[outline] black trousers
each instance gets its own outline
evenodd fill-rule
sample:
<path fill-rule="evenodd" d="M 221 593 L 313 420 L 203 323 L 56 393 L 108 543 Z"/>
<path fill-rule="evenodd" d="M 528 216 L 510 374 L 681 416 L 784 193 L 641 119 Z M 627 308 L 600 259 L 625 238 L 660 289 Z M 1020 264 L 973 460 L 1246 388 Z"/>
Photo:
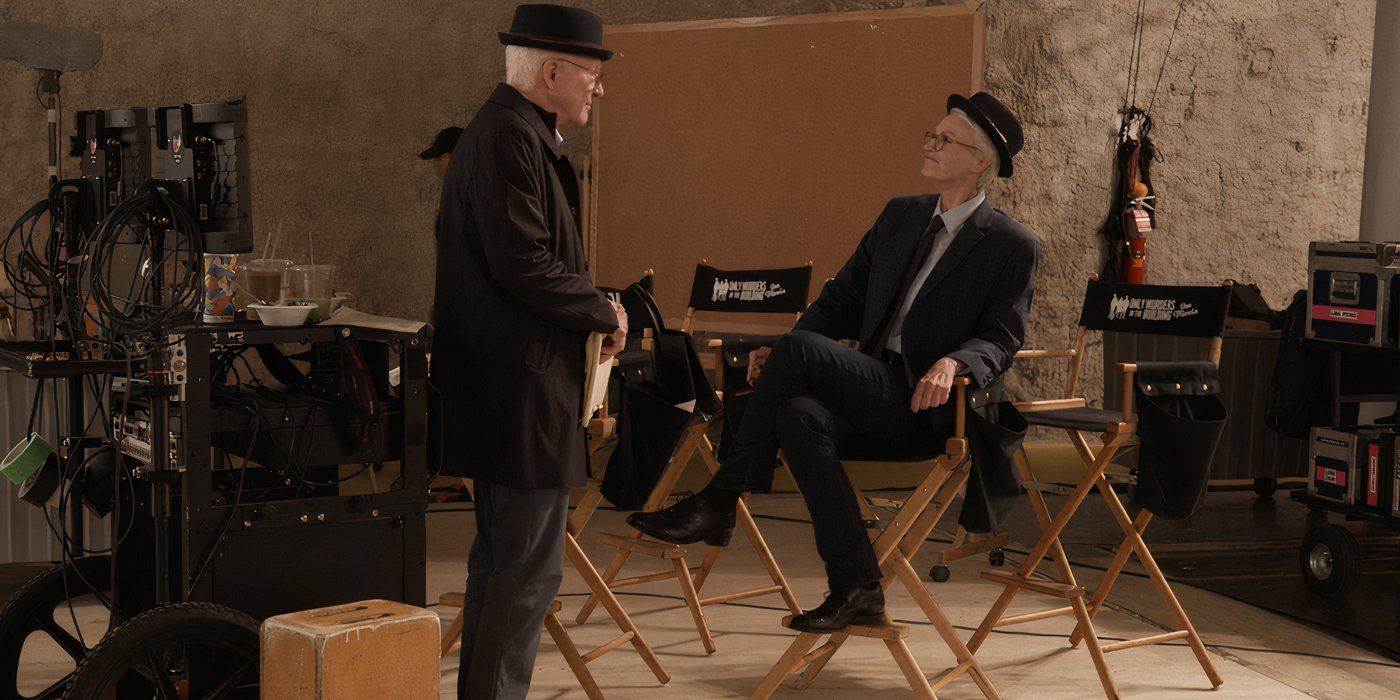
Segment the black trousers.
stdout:
<path fill-rule="evenodd" d="M 860 514 L 859 504 L 841 462 L 842 455 L 870 459 L 926 458 L 940 452 L 943 441 L 933 416 L 910 412 L 911 389 L 902 363 L 883 362 L 816 333 L 794 330 L 776 343 L 711 484 L 736 491 L 763 491 L 771 487 L 778 450 L 782 448 L 811 515 L 818 550 L 825 564 L 831 590 L 881 580 L 880 571 Z"/>
<path fill-rule="evenodd" d="M 470 552 L 463 610 L 463 623 L 458 682 L 458 698 L 474 700 L 524 700 L 529 689 L 544 619 L 563 578 L 563 547 L 567 521 L 569 489 L 517 489 L 477 479 L 474 494 L 477 535 Z"/>

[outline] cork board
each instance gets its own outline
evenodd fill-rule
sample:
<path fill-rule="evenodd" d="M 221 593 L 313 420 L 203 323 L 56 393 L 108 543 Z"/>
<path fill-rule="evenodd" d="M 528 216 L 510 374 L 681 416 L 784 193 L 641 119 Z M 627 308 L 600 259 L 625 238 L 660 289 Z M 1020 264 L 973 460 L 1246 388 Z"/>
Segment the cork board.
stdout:
<path fill-rule="evenodd" d="M 597 282 L 611 287 L 626 284 L 648 269 L 655 269 L 658 303 L 671 320 L 684 314 L 695 263 L 702 258 L 722 269 L 789 267 L 814 262 L 814 291 L 840 268 L 889 198 L 927 191 L 920 175 L 922 135 L 943 117 L 949 93 L 970 94 L 981 86 L 985 17 L 971 4 L 859 12 L 609 26 L 605 40 L 618 54 L 605 65 L 604 94 L 593 113 L 588 240 Z"/>

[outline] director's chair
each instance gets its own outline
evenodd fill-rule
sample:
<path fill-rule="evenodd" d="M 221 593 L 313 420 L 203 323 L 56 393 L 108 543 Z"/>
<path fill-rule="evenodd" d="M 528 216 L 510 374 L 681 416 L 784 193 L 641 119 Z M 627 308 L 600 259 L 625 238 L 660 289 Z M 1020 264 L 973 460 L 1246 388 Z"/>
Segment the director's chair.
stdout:
<path fill-rule="evenodd" d="M 545 626 L 590 700 L 602 700 L 603 696 L 587 667 L 589 663 L 630 642 L 660 683 L 666 684 L 670 679 L 653 650 L 576 540 L 603 499 L 600 488 L 606 464 L 593 468 L 587 484 L 568 518 L 565 536 L 565 553 L 590 590 L 589 601 L 600 601 L 622 634 L 582 655 L 558 619 L 561 604 L 558 599 L 553 602 L 545 621 Z M 615 424 L 606 399 L 590 421 L 589 436 L 611 437 Z M 463 624 L 463 613 L 459 611 L 442 639 L 441 654 L 446 655 L 460 642 Z M 440 597 L 440 604 L 461 607 L 464 600 L 464 593 L 447 593 Z M 463 479 L 468 491 L 474 493 L 469 479 Z M 613 369 L 620 365 L 615 357 L 612 361 Z M 590 451 L 590 462 L 596 452 Z"/>
<path fill-rule="evenodd" d="M 1141 536 L 1154 516 L 1146 507 L 1132 518 L 1119 498 L 1114 485 L 1134 484 L 1134 474 L 1112 462 L 1123 449 L 1138 445 L 1138 428 L 1133 389 L 1137 364 L 1120 363 L 1117 368 L 1122 378 L 1122 409 L 1117 411 L 1090 407 L 1084 397 L 1076 395 L 1088 330 L 1162 335 L 1209 340 L 1208 360 L 1218 367 L 1230 295 L 1230 283 L 1208 287 L 1111 284 L 1091 278 L 1087 286 L 1074 348 L 1020 351 L 1016 360 L 1068 359 L 1069 375 L 1064 397 L 1016 403 L 1031 425 L 1065 429 L 1085 467 L 1076 482 L 1069 477 L 1039 479 L 1032 472 L 1023 448 L 1017 456 L 1017 468 L 1043 533 L 1016 572 L 983 572 L 983 577 L 1005 588 L 967 644 L 975 652 L 994 629 L 1071 614 L 1077 619 L 1069 640 L 1072 647 L 1085 642 L 1107 697 L 1119 697 L 1105 658 L 1106 653 L 1185 638 L 1214 688 L 1223 683 L 1200 638 Z M 1131 555 L 1136 555 L 1156 590 L 1175 618 L 1177 629 L 1167 633 L 1105 645 L 1100 643 L 1092 624 Z M 1060 540 L 1062 532 L 1092 490 L 1099 491 L 1124 538 L 1090 600 L 1086 604 Z M 1069 606 L 1012 616 L 1004 615 L 1020 589 L 1066 600 Z M 1037 578 L 1037 566 L 1048 554 L 1053 560 L 1060 584 Z M 1068 499 L 1052 519 L 1044 493 L 1063 495 Z M 1099 433 L 1102 447 L 1094 450 L 1084 434 Z"/>
<path fill-rule="evenodd" d="M 565 536 L 565 554 L 578 572 L 591 592 L 589 600 L 600 600 L 621 633 L 611 640 L 583 654 L 578 654 L 577 649 L 556 618 L 561 604 L 555 600 L 546 619 L 546 627 L 590 698 L 602 697 L 585 665 L 630 642 L 660 683 L 666 684 L 670 679 L 653 650 L 577 542 L 577 538 L 603 498 L 595 482 L 586 489 L 569 517 Z M 441 653 L 445 655 L 460 643 L 463 623 L 460 610 L 443 637 Z M 461 607 L 464 599 L 463 593 L 447 593 L 440 597 L 439 604 Z"/>
<path fill-rule="evenodd" d="M 887 622 L 877 626 L 852 626 L 830 636 L 801 631 L 751 696 L 751 700 L 764 700 L 772 695 L 790 674 L 802 672 L 795 687 L 806 688 L 850 637 L 876 638 L 884 642 L 911 688 L 919 698 L 934 699 L 936 691 L 964 674 L 969 674 L 985 698 L 994 699 L 1000 697 L 971 650 L 965 645 L 910 563 L 968 479 L 972 463 L 965 431 L 969 379 L 960 377 L 956 378 L 954 435 L 946 442 L 945 453 L 935 458 L 928 474 L 897 510 L 883 529 L 872 531 L 873 546 L 883 574 L 882 585 L 887 590 L 897 580 L 903 584 L 955 657 L 957 664 L 931 683 L 919 666 L 904 641 L 908 634 L 908 627 Z M 829 636 L 828 642 L 813 650 L 823 636 Z M 791 614 L 783 619 L 783 626 L 789 626 L 792 618 Z"/>
<path fill-rule="evenodd" d="M 714 653 L 715 645 L 702 611 L 705 606 L 779 593 L 794 615 L 801 609 L 748 508 L 746 493 L 736 508 L 736 527 L 746 536 L 769 576 L 772 585 L 703 598 L 698 596 L 725 545 L 709 546 L 699 567 L 688 566 L 683 546 L 653 541 L 634 529 L 626 535 L 602 534 L 597 539 L 619 550 L 602 575 L 608 586 L 614 589 L 675 578 L 679 583 L 706 653 Z M 795 321 L 805 309 L 810 287 L 812 264 L 794 268 L 764 270 L 719 270 L 702 260 L 697 265 L 688 307 L 681 328 L 687 335 L 695 330 L 699 313 L 746 314 L 790 314 Z M 692 456 L 697 452 L 712 475 L 719 467 L 715 449 L 707 434 L 708 421 L 691 426 L 684 434 L 643 507 L 647 513 L 665 507 Z M 633 553 L 670 562 L 671 570 L 620 579 L 616 578 Z M 723 341 L 714 338 L 705 344 L 706 352 L 700 353 L 702 363 L 715 370 L 716 395 L 723 400 Z M 597 605 L 594 597 L 588 598 L 575 620 L 583 624 Z M 642 342 L 646 349 L 653 350 L 649 337 Z"/>

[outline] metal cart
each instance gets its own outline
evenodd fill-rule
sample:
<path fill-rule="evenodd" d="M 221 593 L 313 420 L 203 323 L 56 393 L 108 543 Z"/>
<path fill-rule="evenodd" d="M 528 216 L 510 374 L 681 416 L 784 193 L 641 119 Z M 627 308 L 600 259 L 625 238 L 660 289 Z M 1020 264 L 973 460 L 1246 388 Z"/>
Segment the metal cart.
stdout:
<path fill-rule="evenodd" d="M 237 323 L 174 329 L 163 360 L 164 376 L 138 365 L 52 354 L 53 344 L 0 343 L 0 365 L 36 379 L 91 374 L 115 376 L 110 409 L 123 458 L 117 461 L 111 553 L 75 556 L 27 581 L 0 609 L 0 675 L 14 679 L 26 640 L 35 634 L 49 638 L 73 659 L 76 669 L 35 695 L 21 694 L 12 680 L 0 684 L 0 698 L 176 697 L 181 698 L 258 697 L 258 622 L 274 614 L 377 597 L 423 606 L 426 594 L 427 362 L 430 328 L 413 334 L 334 324 L 284 329 Z M 365 468 L 395 460 L 402 466 L 391 488 L 356 494 L 338 478 L 341 463 L 289 464 L 276 459 L 221 458 L 234 453 L 257 457 L 258 434 L 304 435 L 308 412 L 288 404 L 280 421 L 270 421 L 256 409 L 221 411 L 217 405 L 215 358 L 262 345 L 289 343 L 340 347 L 349 341 L 378 346 L 385 357 L 397 355 L 402 378 L 396 397 L 382 384 L 383 410 L 361 422 L 377 424 L 377 448 L 356 458 Z M 110 609 L 109 630 L 94 647 L 55 621 L 70 619 L 70 601 L 93 596 Z M 65 444 L 96 449 L 103 441 L 78 432 L 60 437 Z"/>
<path fill-rule="evenodd" d="M 1360 546 L 1356 537 L 1344 526 L 1333 523 L 1313 525 L 1306 533 L 1299 551 L 1300 570 L 1308 589 L 1322 595 L 1344 595 L 1354 589 L 1359 582 L 1363 564 Z M 1349 505 L 1312 497 L 1304 491 L 1294 491 L 1292 499 L 1317 512 L 1329 512 L 1341 514 L 1348 521 L 1373 521 L 1400 529 L 1400 518 L 1362 509 Z"/>
<path fill-rule="evenodd" d="M 1329 351 L 1331 384 L 1336 394 L 1332 418 L 1335 425 L 1357 424 L 1358 403 L 1366 402 L 1400 402 L 1400 349 L 1366 346 L 1309 338 L 1305 344 Z M 1358 539 L 1344 526 L 1334 523 L 1313 525 L 1306 533 L 1299 551 L 1300 570 L 1308 589 L 1322 595 L 1343 595 L 1353 590 L 1360 580 L 1362 557 Z M 1370 521 L 1400 528 L 1400 517 L 1313 496 L 1305 491 L 1294 491 L 1291 498 L 1316 512 L 1341 514 L 1347 521 Z"/>

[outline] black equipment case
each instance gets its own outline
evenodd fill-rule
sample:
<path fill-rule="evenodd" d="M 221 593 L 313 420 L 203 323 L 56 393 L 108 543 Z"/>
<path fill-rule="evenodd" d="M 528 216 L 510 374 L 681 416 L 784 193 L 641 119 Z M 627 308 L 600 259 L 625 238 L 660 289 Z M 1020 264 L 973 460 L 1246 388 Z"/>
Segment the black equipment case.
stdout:
<path fill-rule="evenodd" d="M 1309 256 L 1309 311 L 1306 337 L 1380 347 L 1400 347 L 1400 327 L 1397 323 L 1400 295 L 1400 244 L 1359 242 L 1311 242 Z"/>
<path fill-rule="evenodd" d="M 1314 427 L 1312 435 L 1312 469 L 1310 473 L 1308 493 L 1317 498 L 1381 514 L 1396 513 L 1400 494 L 1397 484 L 1396 442 L 1397 428 L 1393 426 Z"/>

